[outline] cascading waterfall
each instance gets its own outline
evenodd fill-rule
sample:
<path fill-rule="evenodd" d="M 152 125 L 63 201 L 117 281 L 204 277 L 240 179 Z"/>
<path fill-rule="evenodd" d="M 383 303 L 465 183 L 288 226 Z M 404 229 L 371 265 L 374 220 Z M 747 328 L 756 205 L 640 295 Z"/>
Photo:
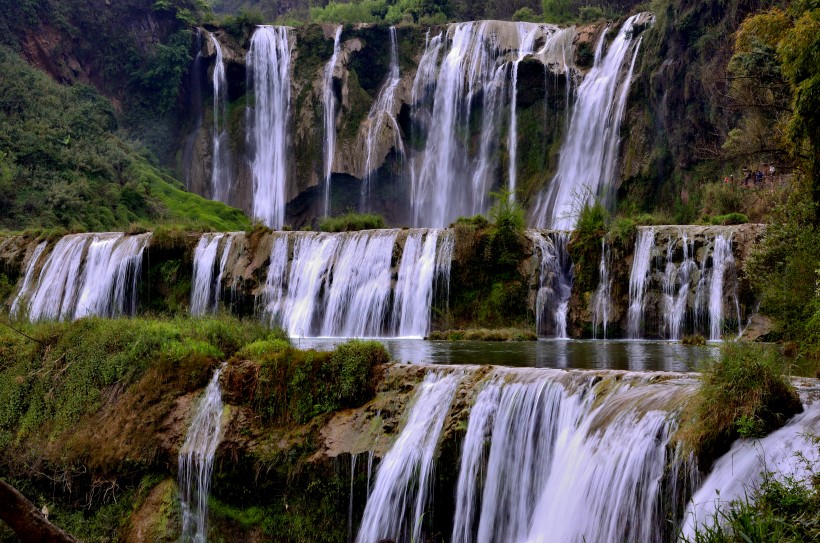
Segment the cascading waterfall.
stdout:
<path fill-rule="evenodd" d="M 603 335 L 603 339 L 607 339 L 607 328 L 612 307 L 611 291 L 612 289 L 612 280 L 609 269 L 610 263 L 610 248 L 604 237 L 601 241 L 601 258 L 599 264 L 599 283 L 594 294 L 592 299 L 593 331 L 593 339 L 597 338 L 599 325 L 602 329 Z"/>
<path fill-rule="evenodd" d="M 395 94 L 400 82 L 400 70 L 398 56 L 398 44 L 396 28 L 392 25 L 389 30 L 390 36 L 390 63 L 387 81 L 381 90 L 368 115 L 368 127 L 365 144 L 367 150 L 364 171 L 364 181 L 362 187 L 362 209 L 367 209 L 368 205 L 371 179 L 377 163 L 382 157 L 375 156 L 378 142 L 382 139 L 382 133 L 386 130 L 392 131 L 392 137 L 393 145 L 400 154 L 405 155 L 399 125 L 393 112 L 396 102 Z"/>
<path fill-rule="evenodd" d="M 450 233 L 441 236 L 437 229 L 408 231 L 399 262 L 394 262 L 393 256 L 400 230 L 379 230 L 337 234 L 323 233 L 281 233 L 274 236 L 268 273 L 259 306 L 266 321 L 283 326 L 291 336 L 362 337 L 394 336 L 423 337 L 429 332 L 431 307 L 436 289 L 447 292 L 453 243 Z M 292 258 L 289 250 L 292 241 Z"/>
<path fill-rule="evenodd" d="M 427 509 L 432 478 L 435 451 L 444 421 L 459 381 L 458 375 L 430 372 L 419 386 L 414 403 L 405 425 L 396 441 L 379 464 L 374 485 L 367 502 L 356 541 L 360 543 L 371 543 L 386 539 L 396 541 L 422 541 L 422 521 Z"/>
<path fill-rule="evenodd" d="M 223 405 L 219 380 L 222 371 L 222 367 L 215 372 L 200 401 L 185 439 L 178 455 L 178 473 L 182 522 L 182 531 L 181 542 L 201 543 L 207 542 L 207 520 L 209 492 L 214 458 L 220 439 Z"/>
<path fill-rule="evenodd" d="M 734 257 L 732 249 L 731 237 L 728 239 L 721 234 L 716 237 L 712 254 L 712 269 L 708 300 L 710 340 L 720 340 L 722 336 L 724 319 L 724 286 L 726 274 L 736 274 Z M 738 308 L 736 313 L 740 322 L 740 312 Z M 737 297 L 735 293 L 734 299 L 737 306 Z"/>
<path fill-rule="evenodd" d="M 37 264 L 47 245 L 47 241 L 41 241 L 36 247 L 33 253 L 29 258 L 24 275 L 23 283 L 17 293 L 10 307 L 10 315 L 13 317 L 20 317 L 21 305 L 24 296 L 30 292 L 31 284 L 34 277 Z"/>
<path fill-rule="evenodd" d="M 670 238 L 666 255 L 666 267 L 664 272 L 662 288 L 663 294 L 663 318 L 665 337 L 674 340 L 681 339 L 689 292 L 691 274 L 697 267 L 694 260 L 694 240 L 690 240 L 685 232 L 679 235 L 683 253 L 683 259 L 680 265 L 676 266 L 673 261 L 673 257 L 676 241 Z"/>
<path fill-rule="evenodd" d="M 628 331 L 628 338 L 635 339 L 642 337 L 644 299 L 649 279 L 652 252 L 654 245 L 655 232 L 652 228 L 639 231 L 635 246 L 629 284 Z"/>
<path fill-rule="evenodd" d="M 323 76 L 323 101 L 324 113 L 323 117 L 325 138 L 324 145 L 325 186 L 324 195 L 324 217 L 330 216 L 331 180 L 333 161 L 335 155 L 336 133 L 337 100 L 333 82 L 335 69 L 340 49 L 340 43 L 343 26 L 339 25 L 336 30 L 334 37 L 333 53 L 324 69 Z"/>
<path fill-rule="evenodd" d="M 742 439 L 735 442 L 730 450 L 718 460 L 687 506 L 681 536 L 682 540 L 693 541 L 695 529 L 703 525 L 711 526 L 715 519 L 715 513 L 718 507 L 728 508 L 733 500 L 741 499 L 762 482 L 763 472 L 770 473 L 773 478 L 780 480 L 785 477 L 791 477 L 809 484 L 808 478 L 812 475 L 806 469 L 807 463 L 820 463 L 820 453 L 810 437 L 820 426 L 820 405 L 815 404 L 807 407 L 804 412 L 796 416 L 784 427 L 759 440 Z"/>
<path fill-rule="evenodd" d="M 325 314 L 321 335 L 326 336 L 339 335 L 349 337 L 376 336 L 380 334 L 389 303 L 391 291 L 391 265 L 393 248 L 397 231 L 386 231 L 383 235 L 358 233 L 344 239 L 337 252 L 333 266 L 334 279 L 326 295 Z"/>
<path fill-rule="evenodd" d="M 553 232 L 547 237 L 537 231 L 530 232 L 535 247 L 540 254 L 539 279 L 539 286 L 537 294 L 535 311 L 536 319 L 536 330 L 538 334 L 559 338 L 567 338 L 567 315 L 573 280 L 572 264 L 567 249 L 569 235 L 565 232 Z"/>
<path fill-rule="evenodd" d="M 110 317 L 125 314 L 134 314 L 136 310 L 136 295 L 137 281 L 141 272 L 144 251 L 150 237 L 150 233 L 133 236 L 118 235 L 112 239 L 97 238 L 92 241 L 86 254 L 83 286 L 80 291 L 74 315 L 74 319 L 92 315 Z"/>
<path fill-rule="evenodd" d="M 438 236 L 438 230 L 416 231 L 407 236 L 399 270 L 392 320 L 398 337 L 425 337 L 429 330 L 430 312 L 436 268 L 436 251 Z"/>
<path fill-rule="evenodd" d="M 629 17 L 603 56 L 604 32 L 596 45 L 594 65 L 578 88 L 578 99 L 572 114 L 567 135 L 561 151 L 556 175 L 539 195 L 533 213 L 533 222 L 536 227 L 569 230 L 574 228 L 579 214 L 584 205 L 600 199 L 608 203 L 615 171 L 620 127 L 632 74 L 642 38 L 635 39 L 635 24 L 648 15 L 640 14 Z M 619 78 L 626 62 L 628 66 L 625 77 Z"/>
<path fill-rule="evenodd" d="M 227 112 L 227 84 L 225 67 L 221 45 L 213 34 L 209 34 L 209 38 L 215 49 L 216 55 L 212 78 L 213 88 L 213 130 L 211 187 L 212 199 L 220 201 L 227 202 L 230 195 L 231 176 L 228 155 Z"/>
<path fill-rule="evenodd" d="M 531 23 L 504 23 L 496 21 L 479 21 L 450 25 L 445 36 L 429 37 L 413 85 L 413 125 L 422 131 L 426 138 L 425 150 L 414 154 L 410 162 L 411 198 L 415 224 L 442 227 L 461 215 L 472 215 L 486 211 L 488 192 L 498 178 L 499 125 L 505 106 L 504 99 L 508 89 L 508 72 L 514 65 L 517 78 L 517 66 L 526 55 L 532 54 L 534 43 L 543 39 L 547 45 L 538 54 L 552 57 L 549 47 L 561 41 L 550 39 L 562 31 L 551 25 L 538 25 Z M 475 109 L 481 108 L 481 131 L 475 154 L 471 153 L 470 130 Z M 510 163 L 513 185 L 515 182 L 514 163 Z M 445 53 L 436 71 L 436 65 L 443 49 Z"/>
<path fill-rule="evenodd" d="M 98 233 L 94 234 L 76 234 L 65 236 L 57 242 L 44 263 L 35 281 L 36 266 L 29 264 L 23 285 L 14 302 L 13 313 L 18 316 L 26 313 L 30 321 L 74 319 L 92 315 L 110 317 L 126 314 L 133 314 L 136 310 L 137 282 L 141 274 L 143 254 L 151 234 L 127 236 L 121 233 Z"/>
<path fill-rule="evenodd" d="M 206 234 L 201 236 L 195 249 L 193 263 L 193 277 L 191 291 L 191 297 L 190 314 L 198 316 L 211 312 L 218 301 L 218 296 L 214 296 L 214 273 L 219 245 L 226 234 L 218 233 L 216 234 Z M 219 286 L 215 289 L 218 294 Z"/>
<path fill-rule="evenodd" d="M 247 55 L 248 75 L 248 87 L 253 89 L 254 106 L 248 120 L 250 139 L 254 152 L 251 166 L 253 181 L 253 216 L 272 228 L 280 228 L 284 221 L 288 167 L 288 127 L 291 87 L 290 71 L 292 47 L 288 28 L 279 26 L 258 26 L 251 39 L 251 45 Z"/>

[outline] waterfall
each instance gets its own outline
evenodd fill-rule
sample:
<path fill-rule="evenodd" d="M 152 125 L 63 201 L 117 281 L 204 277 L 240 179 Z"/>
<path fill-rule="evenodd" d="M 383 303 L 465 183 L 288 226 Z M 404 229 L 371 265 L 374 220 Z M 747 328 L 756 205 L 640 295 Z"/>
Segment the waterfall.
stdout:
<path fill-rule="evenodd" d="M 512 69 L 517 80 L 517 65 L 527 54 L 532 54 L 534 44 L 542 38 L 548 44 L 559 42 L 550 38 L 562 32 L 556 26 L 528 23 L 507 23 L 496 21 L 477 21 L 450 25 L 445 36 L 427 37 L 425 49 L 413 84 L 412 99 L 412 125 L 420 130 L 425 140 L 424 148 L 410 159 L 411 201 L 415 224 L 442 227 L 461 215 L 471 215 L 486 211 L 488 191 L 497 183 L 499 164 L 499 125 L 506 106 L 504 100 L 508 87 L 508 72 Z M 475 126 L 481 126 L 477 145 L 473 146 L 471 132 Z M 515 184 L 515 169 L 513 156 L 511 184 Z M 539 53 L 546 58 L 550 48 L 545 46 Z M 513 114 L 511 114 L 512 130 L 517 131 Z M 480 110 L 480 124 L 473 118 Z M 516 147 L 517 143 L 509 138 L 507 144 Z"/>
<path fill-rule="evenodd" d="M 539 286 L 537 294 L 535 311 L 536 319 L 536 330 L 539 335 L 545 335 L 557 338 L 567 338 L 567 315 L 573 280 L 572 264 L 567 249 L 569 234 L 565 232 L 555 232 L 546 237 L 537 231 L 530 231 L 535 247 L 540 254 L 539 277 Z"/>
<path fill-rule="evenodd" d="M 389 30 L 390 34 L 390 63 L 387 81 L 381 90 L 368 115 L 368 127 L 365 144 L 367 149 L 362 190 L 362 210 L 368 209 L 371 178 L 378 163 L 382 158 L 374 155 L 378 150 L 377 145 L 382 139 L 382 133 L 386 130 L 392 131 L 392 137 L 393 145 L 400 154 L 404 155 L 404 150 L 399 126 L 393 111 L 396 103 L 395 94 L 400 81 L 397 34 L 395 26 L 391 26 Z"/>
<path fill-rule="evenodd" d="M 721 234 L 716 237 L 712 254 L 712 268 L 708 299 L 710 340 L 720 340 L 723 332 L 723 310 L 725 277 L 727 273 L 735 274 L 735 262 L 732 249 L 731 234 L 728 240 Z M 738 321 L 740 321 L 739 308 L 737 312 Z M 737 305 L 737 298 L 735 294 L 734 298 Z"/>
<path fill-rule="evenodd" d="M 324 215 L 326 218 L 330 214 L 331 180 L 333 161 L 335 155 L 336 133 L 337 100 L 333 80 L 334 73 L 340 48 L 340 40 L 344 25 L 338 25 L 334 37 L 333 53 L 324 69 L 323 76 L 323 99 L 324 113 L 323 117 L 325 138 L 324 145 L 325 186 L 324 199 Z"/>
<path fill-rule="evenodd" d="M 487 450 L 487 441 L 499 403 L 500 387 L 497 383 L 489 383 L 478 395 L 469 415 L 467 430 L 462 445 L 462 451 L 455 498 L 456 506 L 451 543 L 469 543 L 472 539 L 472 534 L 476 528 L 478 495 L 480 490 L 478 486 L 479 476 L 486 462 Z"/>
<path fill-rule="evenodd" d="M 820 463 L 820 453 L 810 437 L 820 426 L 820 405 L 815 404 L 807 407 L 805 411 L 791 419 L 784 427 L 759 440 L 742 439 L 735 442 L 730 450 L 717 460 L 709 474 L 687 505 L 681 536 L 689 541 L 694 540 L 694 530 L 701 525 L 712 526 L 718 507 L 728 508 L 733 500 L 742 499 L 763 481 L 763 473 L 767 472 L 776 479 L 790 477 L 809 483 L 808 478 L 812 475 L 807 471 L 805 459 L 812 463 Z"/>
<path fill-rule="evenodd" d="M 193 276 L 192 280 L 190 314 L 198 316 L 213 311 L 218 301 L 218 296 L 214 296 L 214 290 L 218 293 L 219 285 L 214 289 L 214 273 L 219 245 L 225 234 L 220 233 L 216 234 L 205 234 L 201 236 L 195 249 L 193 263 Z"/>
<path fill-rule="evenodd" d="M 508 150 L 509 156 L 508 179 L 508 187 L 510 192 L 511 198 L 515 197 L 517 177 L 517 96 L 518 68 L 521 61 L 528 55 L 534 52 L 535 40 L 538 34 L 539 27 L 520 22 L 517 23 L 519 37 L 522 36 L 517 57 L 513 63 L 512 70 L 512 77 L 510 93 L 510 115 L 508 135 Z"/>
<path fill-rule="evenodd" d="M 357 233 L 343 239 L 333 262 L 333 280 L 326 295 L 325 316 L 321 334 L 327 336 L 340 335 L 348 337 L 375 336 L 380 334 L 390 298 L 391 290 L 391 260 L 397 232 L 393 230 L 368 233 Z"/>
<path fill-rule="evenodd" d="M 140 277 L 144 251 L 151 235 L 125 236 L 121 233 L 69 234 L 57 242 L 40 270 L 36 282 L 34 278 L 35 268 L 30 262 L 21 290 L 16 300 L 16 316 L 26 313 L 31 321 L 80 318 L 93 315 L 109 317 L 134 313 L 136 309 L 137 282 Z"/>
<path fill-rule="evenodd" d="M 393 314 L 393 321 L 398 337 L 425 337 L 429 331 L 430 311 L 433 293 L 433 284 L 436 268 L 436 249 L 439 231 L 433 230 L 412 232 L 407 237 L 399 269 Z"/>
<path fill-rule="evenodd" d="M 690 286 L 690 278 L 692 273 L 697 267 L 694 261 L 694 240 L 690 240 L 684 231 L 679 236 L 682 245 L 683 259 L 680 265 L 676 266 L 673 261 L 674 250 L 677 242 L 670 237 L 666 253 L 666 265 L 663 277 L 662 289 L 663 295 L 663 317 L 665 338 L 676 340 L 681 339 Z"/>
<path fill-rule="evenodd" d="M 539 194 L 534 210 L 533 220 L 536 227 L 566 230 L 574 229 L 579 213 L 584 206 L 600 198 L 605 203 L 609 202 L 616 165 L 620 126 L 641 39 L 634 40 L 634 25 L 645 13 L 629 17 L 603 56 L 604 31 L 596 45 L 594 65 L 578 89 L 578 97 L 560 155 L 557 172 L 546 189 Z M 626 61 L 630 63 L 625 77 L 620 79 Z"/>
<path fill-rule="evenodd" d="M 427 511 L 433 472 L 434 455 L 444 421 L 459 381 L 458 376 L 429 372 L 418 388 L 412 409 L 398 438 L 379 464 L 373 489 L 369 496 L 356 541 L 360 543 L 371 543 L 386 539 L 397 541 L 423 541 L 421 530 L 422 520 Z"/>
<path fill-rule="evenodd" d="M 602 328 L 603 334 L 603 339 L 607 339 L 607 328 L 612 307 L 611 293 L 612 287 L 612 280 L 609 269 L 610 261 L 610 248 L 607 244 L 605 238 L 601 239 L 601 258 L 599 264 L 599 282 L 592 299 L 592 310 L 593 338 L 597 338 L 599 324 Z"/>
<path fill-rule="evenodd" d="M 633 340 L 641 337 L 643 326 L 644 298 L 648 286 L 652 252 L 654 246 L 655 232 L 653 228 L 639 230 L 635 246 L 629 284 L 628 331 L 628 337 Z"/>
<path fill-rule="evenodd" d="M 667 445 L 675 427 L 675 411 L 680 402 L 696 388 L 696 381 L 682 377 L 671 383 L 653 383 L 651 374 L 627 373 L 596 386 L 591 373 L 496 368 L 485 378 L 469 414 L 458 476 L 452 541 L 462 543 L 505 541 L 560 542 L 603 541 L 663 542 L 662 485 L 667 464 L 676 465 L 667 455 Z"/>
<path fill-rule="evenodd" d="M 431 308 L 436 291 L 448 293 L 453 244 L 452 234 L 430 229 L 408 231 L 398 262 L 393 259 L 400 230 L 387 229 L 344 233 L 295 232 L 276 234 L 273 241 L 267 276 L 258 302 L 263 318 L 268 322 L 282 326 L 291 336 L 312 337 L 391 337 L 398 336 L 423 337 L 429 332 Z M 292 258 L 289 250 L 292 242 Z"/>
<path fill-rule="evenodd" d="M 231 190 L 231 174 L 228 159 L 227 108 L 227 80 L 222 48 L 219 42 L 213 34 L 208 35 L 215 49 L 216 55 L 212 78 L 213 88 L 213 132 L 211 185 L 212 199 L 227 203 Z"/>
<path fill-rule="evenodd" d="M 204 543 L 207 539 L 207 524 L 208 502 L 214 458 L 220 438 L 223 406 L 219 381 L 222 367 L 215 372 L 200 401 L 183 444 L 178 455 L 178 478 L 182 516 L 182 534 L 181 538 L 182 542 Z"/>
<path fill-rule="evenodd" d="M 288 123 L 291 87 L 290 70 L 292 47 L 287 27 L 259 26 L 252 36 L 250 48 L 247 55 L 248 75 L 248 87 L 253 89 L 254 103 L 252 114 L 249 119 L 250 137 L 254 150 L 254 156 L 251 166 L 253 181 L 253 216 L 273 228 L 280 228 L 284 222 L 288 168 Z"/>
<path fill-rule="evenodd" d="M 140 276 L 144 250 L 151 235 L 124 236 L 120 234 L 110 238 L 95 237 L 89 246 L 85 261 L 84 278 L 74 314 L 74 319 L 92 315 L 110 317 L 126 314 L 134 314 L 136 310 L 136 295 L 137 281 Z"/>
<path fill-rule="evenodd" d="M 47 241 L 42 241 L 36 247 L 29 259 L 24 274 L 23 283 L 17 293 L 10 307 L 10 315 L 13 317 L 21 317 L 21 305 L 24 301 L 24 298 L 29 295 L 38 262 L 47 245 Z"/>
<path fill-rule="evenodd" d="M 194 149 L 203 120 L 202 109 L 202 82 L 201 78 L 203 61 L 202 48 L 202 29 L 198 27 L 194 30 L 195 40 L 195 49 L 197 53 L 191 66 L 190 73 L 190 92 L 188 105 L 191 116 L 194 120 L 191 129 L 183 141 L 181 165 L 186 190 L 192 190 L 192 167 L 194 159 Z"/>

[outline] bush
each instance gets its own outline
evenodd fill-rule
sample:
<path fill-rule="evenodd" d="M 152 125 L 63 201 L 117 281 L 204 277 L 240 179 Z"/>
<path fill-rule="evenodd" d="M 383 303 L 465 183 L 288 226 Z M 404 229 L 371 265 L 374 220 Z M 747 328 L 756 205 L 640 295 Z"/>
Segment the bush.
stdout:
<path fill-rule="evenodd" d="M 675 439 L 698 457 L 702 468 L 707 470 L 713 460 L 728 449 L 732 441 L 741 436 L 741 431 L 752 429 L 758 436 L 767 434 L 783 425 L 790 417 L 802 411 L 802 405 L 796 392 L 788 379 L 783 373 L 783 365 L 776 348 L 754 344 L 728 343 L 722 346 L 719 358 L 704 366 L 701 376 L 701 386 L 685 407 Z"/>
<path fill-rule="evenodd" d="M 508 190 L 503 189 L 499 191 L 491 193 L 491 197 L 495 198 L 495 204 L 490 208 L 489 214 L 492 224 L 488 234 L 488 241 L 485 256 L 490 263 L 501 268 L 515 268 L 521 259 L 522 248 L 525 238 L 524 233 L 526 224 L 524 210 L 516 201 L 512 199 L 511 194 Z"/>
<path fill-rule="evenodd" d="M 319 230 L 325 232 L 345 232 L 384 228 L 384 219 L 380 215 L 368 213 L 360 213 L 350 212 L 340 216 L 324 218 L 319 223 Z"/>
<path fill-rule="evenodd" d="M 710 221 L 711 225 L 735 225 L 748 223 L 749 221 L 748 217 L 742 213 L 729 213 L 729 214 L 712 217 Z"/>
<path fill-rule="evenodd" d="M 374 392 L 372 373 L 375 366 L 389 362 L 389 354 L 380 342 L 352 340 L 339 346 L 333 352 L 303 351 L 280 344 L 250 346 L 240 353 L 261 364 L 254 388 L 252 404 L 254 408 L 263 418 L 274 423 L 285 424 L 292 422 L 305 423 L 319 415 L 343 408 L 360 405 L 371 398 Z"/>
<path fill-rule="evenodd" d="M 512 21 L 534 22 L 538 22 L 540 18 L 531 8 L 527 7 L 522 7 L 515 12 L 512 16 Z"/>

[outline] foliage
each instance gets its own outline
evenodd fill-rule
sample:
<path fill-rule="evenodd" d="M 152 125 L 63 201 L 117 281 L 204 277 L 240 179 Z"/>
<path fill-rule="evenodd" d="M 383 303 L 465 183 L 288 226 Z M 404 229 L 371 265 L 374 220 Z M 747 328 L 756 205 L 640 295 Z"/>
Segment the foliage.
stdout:
<path fill-rule="evenodd" d="M 247 40 L 258 25 L 264 24 L 265 19 L 260 11 L 251 9 L 240 9 L 237 14 L 224 17 L 221 21 L 221 26 L 233 37 L 240 43 L 242 43 Z"/>
<path fill-rule="evenodd" d="M 693 538 L 685 541 L 689 543 L 743 543 L 751 541 L 765 543 L 797 543 L 820 540 L 820 465 L 804 457 L 798 456 L 792 461 L 806 468 L 807 478 L 800 478 L 795 476 L 766 472 L 760 485 L 747 491 L 744 496 L 717 510 L 709 524 L 698 526 Z"/>
<path fill-rule="evenodd" d="M 319 223 L 319 230 L 326 232 L 347 232 L 363 230 L 384 228 L 384 220 L 382 216 L 371 213 L 357 213 L 352 211 L 340 216 L 323 218 Z"/>
<path fill-rule="evenodd" d="M 534 22 L 538 22 L 541 18 L 530 8 L 525 6 L 519 9 L 513 14 L 512 19 L 514 21 Z"/>
<path fill-rule="evenodd" d="M 571 17 L 571 8 L 572 4 L 571 0 L 541 0 L 543 17 L 546 22 L 559 23 L 568 21 Z"/>
<path fill-rule="evenodd" d="M 744 224 L 749 222 L 749 218 L 745 214 L 741 213 L 728 213 L 730 214 L 721 215 L 713 217 L 710 220 L 711 224 L 716 225 L 733 225 Z"/>
<path fill-rule="evenodd" d="M 0 228 L 17 229 L 32 227 L 62 227 L 75 230 L 104 230 L 123 229 L 132 224 L 184 220 L 223 229 L 244 228 L 248 221 L 240 211 L 184 192 L 176 181 L 154 168 L 113 135 L 117 122 L 112 105 L 89 87 L 79 85 L 64 87 L 25 63 L 11 51 L 0 47 L 0 68 L 6 76 L 0 79 L 0 189 L 4 189 L 0 198 Z"/>
<path fill-rule="evenodd" d="M 259 325 L 226 318 L 191 319 L 181 318 L 164 321 L 141 319 L 93 319 L 63 323 L 17 324 L 23 335 L 5 327 L 0 332 L 0 448 L 38 432 L 46 424 L 52 437 L 68 429 L 83 416 L 99 410 L 108 389 L 125 388 L 137 381 L 149 366 L 156 365 L 168 372 L 181 372 L 193 386 L 205 379 L 216 362 L 232 355 L 247 343 L 269 337 L 272 333 Z"/>
<path fill-rule="evenodd" d="M 432 340 L 461 341 L 513 342 L 530 341 L 537 341 L 537 335 L 530 329 L 509 328 L 493 329 L 482 329 L 452 330 L 441 332 L 432 331 L 427 339 Z"/>
<path fill-rule="evenodd" d="M 520 260 L 521 250 L 524 242 L 525 216 L 523 208 L 512 198 L 512 194 L 505 188 L 490 194 L 496 200 L 488 212 L 492 225 L 489 231 L 487 245 L 485 251 L 485 258 L 496 266 L 502 268 L 514 268 Z"/>
<path fill-rule="evenodd" d="M 311 7 L 310 12 L 311 20 L 315 22 L 332 22 L 345 24 L 364 23 L 384 23 L 393 25 L 402 22 L 418 23 L 437 19 L 446 21 L 447 18 L 438 2 L 431 0 L 399 0 L 395 1 L 381 0 L 361 0 L 344 3 L 331 0 L 325 7 Z"/>
<path fill-rule="evenodd" d="M 261 364 L 253 395 L 253 407 L 264 419 L 280 424 L 286 424 L 290 422 L 305 423 L 316 416 L 346 407 L 360 405 L 372 396 L 374 389 L 372 374 L 375 366 L 389 362 L 389 355 L 382 344 L 374 341 L 352 340 L 339 346 L 333 352 L 301 351 L 279 342 L 250 346 L 238 354 L 237 358 L 248 357 Z"/>
<path fill-rule="evenodd" d="M 571 241 L 568 247 L 575 268 L 574 281 L 580 291 L 584 292 L 593 290 L 596 284 L 595 280 L 601 251 L 601 240 L 607 233 L 607 223 L 609 215 L 604 205 L 597 201 L 592 204 L 586 205 L 580 212 L 575 230 L 572 234 Z"/>
<path fill-rule="evenodd" d="M 700 388 L 685 407 L 675 439 L 698 457 L 702 466 L 706 467 L 729 447 L 732 441 L 740 436 L 742 432 L 764 435 L 780 427 L 792 416 L 802 410 L 801 402 L 789 380 L 783 373 L 783 363 L 775 348 L 754 344 L 728 343 L 722 346 L 719 357 L 702 368 Z"/>
<path fill-rule="evenodd" d="M 775 336 L 785 340 L 799 341 L 804 354 L 820 358 L 819 322 L 820 294 L 817 289 L 818 273 L 820 266 L 820 231 L 814 222 L 814 208 L 811 200 L 809 183 L 803 178 L 798 178 L 794 182 L 784 202 L 776 205 L 773 214 L 774 218 L 767 230 L 763 240 L 752 253 L 746 264 L 746 273 L 761 300 L 760 311 L 773 319 Z"/>

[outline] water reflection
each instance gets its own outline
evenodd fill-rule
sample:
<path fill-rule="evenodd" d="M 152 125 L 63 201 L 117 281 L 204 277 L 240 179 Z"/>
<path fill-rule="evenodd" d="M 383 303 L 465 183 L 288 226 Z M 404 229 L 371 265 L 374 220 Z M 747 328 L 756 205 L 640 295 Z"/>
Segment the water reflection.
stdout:
<path fill-rule="evenodd" d="M 696 371 L 701 363 L 717 353 L 719 347 L 712 345 L 701 347 L 687 346 L 672 342 L 628 340 L 543 340 L 535 342 L 503 343 L 467 341 L 429 341 L 417 339 L 381 339 L 397 362 L 451 364 L 487 364 L 522 367 L 572 368 L 587 369 L 613 369 L 639 371 L 656 370 L 683 372 Z M 329 350 L 346 339 L 313 338 L 294 340 L 302 348 L 312 348 L 320 350 Z"/>

